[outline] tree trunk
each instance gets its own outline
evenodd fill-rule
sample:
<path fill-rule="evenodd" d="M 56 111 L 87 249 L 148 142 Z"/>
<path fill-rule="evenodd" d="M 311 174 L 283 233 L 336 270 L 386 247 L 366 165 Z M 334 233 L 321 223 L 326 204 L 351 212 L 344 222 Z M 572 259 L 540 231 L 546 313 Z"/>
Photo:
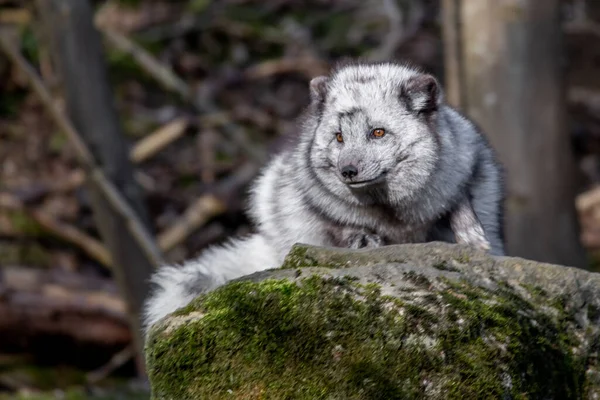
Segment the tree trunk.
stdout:
<path fill-rule="evenodd" d="M 88 0 L 38 0 L 38 5 L 51 46 L 52 54 L 63 83 L 68 112 L 74 124 L 107 176 L 123 194 L 145 225 L 149 227 L 147 215 L 141 199 L 139 188 L 134 180 L 132 167 L 114 106 L 102 52 L 100 35 L 93 25 L 93 13 Z M 103 191 L 90 180 L 89 187 L 93 210 L 99 231 L 110 252 L 115 266 L 113 270 L 121 292 L 126 300 L 131 318 L 131 324 L 138 350 L 142 355 L 143 341 L 140 328 L 139 314 L 147 291 L 148 279 L 152 271 L 152 264 L 126 228 L 126 221 L 114 212 Z"/>
<path fill-rule="evenodd" d="M 559 0 L 444 0 L 445 30 L 446 65 L 450 66 L 446 75 L 450 101 L 478 123 L 490 140 L 506 170 L 507 180 L 507 200 L 506 233 L 508 254 L 537 260 L 582 267 L 586 265 L 585 256 L 578 238 L 578 228 L 574 206 L 578 172 L 571 150 L 565 124 L 565 97 L 563 88 L 562 47 Z"/>

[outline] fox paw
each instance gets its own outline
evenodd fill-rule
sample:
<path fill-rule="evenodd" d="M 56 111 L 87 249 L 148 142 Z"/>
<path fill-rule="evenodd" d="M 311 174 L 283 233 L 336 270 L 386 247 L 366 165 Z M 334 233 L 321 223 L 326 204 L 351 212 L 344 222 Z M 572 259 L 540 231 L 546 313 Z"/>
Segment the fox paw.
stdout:
<path fill-rule="evenodd" d="M 475 225 L 467 228 L 459 232 L 455 233 L 457 243 L 462 244 L 468 245 L 482 250 L 489 251 L 491 246 L 483 230 L 480 226 Z"/>
<path fill-rule="evenodd" d="M 375 234 L 360 232 L 350 234 L 347 239 L 347 244 L 348 248 L 353 249 L 371 248 L 375 248 L 380 247 L 384 245 L 383 239 L 379 236 Z"/>

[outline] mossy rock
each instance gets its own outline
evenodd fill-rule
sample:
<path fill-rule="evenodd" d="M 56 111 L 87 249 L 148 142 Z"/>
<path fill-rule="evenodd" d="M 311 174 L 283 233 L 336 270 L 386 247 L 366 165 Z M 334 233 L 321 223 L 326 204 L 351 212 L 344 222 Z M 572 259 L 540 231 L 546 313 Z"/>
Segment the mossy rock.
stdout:
<path fill-rule="evenodd" d="M 600 275 L 576 269 L 513 258 L 495 258 L 465 247 L 440 243 L 427 243 L 356 251 L 295 245 L 281 269 L 261 272 L 235 281 L 202 296 L 156 324 L 149 334 L 146 351 L 148 369 L 154 399 L 466 399 L 483 398 L 506 399 L 595 399 L 600 397 L 600 368 L 598 364 L 600 308 Z"/>

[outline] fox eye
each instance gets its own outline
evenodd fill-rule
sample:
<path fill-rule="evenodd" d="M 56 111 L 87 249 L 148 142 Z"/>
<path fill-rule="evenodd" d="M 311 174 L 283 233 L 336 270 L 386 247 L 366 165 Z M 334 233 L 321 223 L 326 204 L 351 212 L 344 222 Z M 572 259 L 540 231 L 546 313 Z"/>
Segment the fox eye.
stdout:
<path fill-rule="evenodd" d="M 341 132 L 337 132 L 339 133 L 336 133 L 336 140 L 341 143 L 342 141 L 343 143 L 343 136 Z"/>
<path fill-rule="evenodd" d="M 372 133 L 374 137 L 380 138 L 384 136 L 385 134 L 385 130 L 381 128 L 377 128 L 379 129 L 374 129 Z"/>

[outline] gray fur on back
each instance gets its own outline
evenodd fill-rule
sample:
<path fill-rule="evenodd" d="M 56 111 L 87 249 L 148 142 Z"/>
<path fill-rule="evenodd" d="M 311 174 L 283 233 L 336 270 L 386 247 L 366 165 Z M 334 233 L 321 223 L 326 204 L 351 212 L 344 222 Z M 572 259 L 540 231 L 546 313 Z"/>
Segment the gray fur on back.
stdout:
<path fill-rule="evenodd" d="M 150 325 L 187 302 L 201 292 L 243 275 L 279 266 L 294 243 L 359 248 L 401 243 L 439 240 L 465 243 L 485 248 L 498 255 L 504 254 L 503 231 L 503 190 L 501 169 L 490 146 L 470 121 L 444 103 L 442 90 L 434 78 L 415 69 L 394 63 L 365 64 L 357 63 L 338 67 L 327 77 L 316 77 L 311 82 L 311 103 L 302 118 L 294 146 L 276 155 L 265 167 L 251 190 L 249 212 L 258 232 L 247 239 L 234 240 L 226 247 L 212 247 L 197 259 L 178 268 L 170 267 L 158 272 L 153 280 L 159 287 L 146 302 L 146 326 Z M 385 136 L 373 136 L 374 129 L 383 129 Z M 344 167 L 351 167 L 353 173 L 343 174 Z M 344 138 L 341 142 L 336 139 L 338 132 Z"/>

